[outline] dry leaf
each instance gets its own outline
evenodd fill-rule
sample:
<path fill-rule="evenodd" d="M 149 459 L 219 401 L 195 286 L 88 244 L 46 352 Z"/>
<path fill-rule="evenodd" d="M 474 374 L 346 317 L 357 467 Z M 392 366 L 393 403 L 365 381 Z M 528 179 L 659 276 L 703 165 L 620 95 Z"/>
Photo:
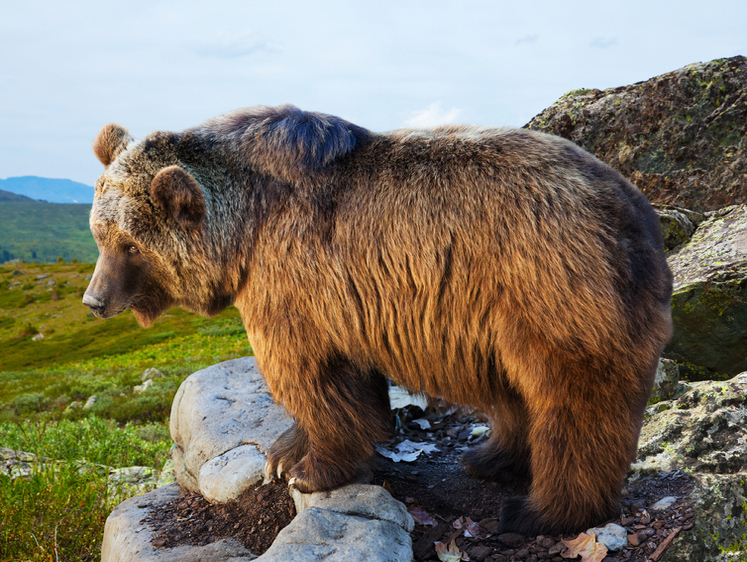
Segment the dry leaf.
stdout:
<path fill-rule="evenodd" d="M 607 555 L 608 549 L 603 543 L 596 542 L 596 536 L 590 536 L 585 533 L 581 533 L 575 540 L 563 541 L 563 544 L 568 547 L 567 551 L 560 555 L 565 558 L 575 558 L 581 555 L 581 562 L 601 562 L 603 558 Z"/>
<path fill-rule="evenodd" d="M 490 534 L 485 532 L 480 526 L 479 523 L 473 522 L 469 517 L 465 519 L 464 528 L 464 536 L 468 538 L 474 538 L 480 540 L 486 539 L 491 536 Z"/>
<path fill-rule="evenodd" d="M 409 506 L 407 509 L 410 514 L 415 522 L 420 525 L 425 525 L 436 526 L 437 524 L 435 520 L 429 515 L 423 507 L 419 506 Z"/>
<path fill-rule="evenodd" d="M 435 542 L 435 549 L 438 557 L 441 562 L 450 562 L 469 561 L 469 558 L 467 554 L 459 549 L 455 543 L 455 539 L 453 539 L 448 547 L 443 542 Z"/>

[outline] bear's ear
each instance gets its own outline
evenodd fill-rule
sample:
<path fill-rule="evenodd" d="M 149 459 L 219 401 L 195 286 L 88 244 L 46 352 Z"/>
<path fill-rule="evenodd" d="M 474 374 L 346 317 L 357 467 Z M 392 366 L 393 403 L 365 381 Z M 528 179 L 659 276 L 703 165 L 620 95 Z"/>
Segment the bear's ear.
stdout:
<path fill-rule="evenodd" d="M 170 166 L 161 170 L 152 180 L 150 188 L 150 194 L 156 204 L 181 225 L 186 230 L 197 229 L 203 220 L 205 208 L 201 187 L 191 175 L 178 166 Z"/>
<path fill-rule="evenodd" d="M 112 123 L 104 126 L 93 141 L 93 151 L 102 164 L 107 167 L 113 162 L 116 157 L 133 139 L 128 130 L 124 127 L 120 125 Z"/>

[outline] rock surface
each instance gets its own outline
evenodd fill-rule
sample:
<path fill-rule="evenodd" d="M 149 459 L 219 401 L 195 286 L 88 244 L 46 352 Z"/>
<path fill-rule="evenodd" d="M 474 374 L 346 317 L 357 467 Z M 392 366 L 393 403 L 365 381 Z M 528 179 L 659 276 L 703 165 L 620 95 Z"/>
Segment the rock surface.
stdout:
<path fill-rule="evenodd" d="M 695 519 L 695 526 L 674 541 L 662 560 L 670 562 L 691 562 L 695 560 L 722 561 L 738 559 L 728 554 L 729 550 L 747 555 L 747 541 L 744 537 L 747 530 L 747 372 L 726 381 L 706 381 L 686 383 L 689 390 L 677 399 L 663 402 L 650 407 L 640 437 L 637 461 L 632 468 L 639 474 L 685 470 L 695 478 L 695 487 L 691 496 Z"/>
<path fill-rule="evenodd" d="M 102 550 L 102 562 L 147 562 L 181 560 L 211 562 L 242 562 L 246 560 L 316 562 L 347 562 L 355 559 L 376 562 L 408 562 L 413 558 L 410 534 L 415 524 L 405 507 L 380 486 L 353 484 L 333 491 L 307 494 L 291 489 L 298 513 L 289 526 L 282 530 L 269 550 L 257 558 L 236 541 L 222 541 L 201 547 L 185 546 L 164 549 L 153 546 L 154 531 L 140 522 L 148 515 L 148 510 L 179 497 L 182 488 L 176 484 L 171 484 L 144 495 L 129 499 L 118 506 L 107 519 Z M 189 491 L 198 491 L 210 501 L 225 502 L 235 499 L 245 490 L 256 485 L 264 476 L 265 452 L 276 437 L 290 426 L 291 421 L 283 409 L 273 403 L 252 356 L 219 364 L 193 374 L 180 387 L 172 407 L 171 430 L 176 444 L 173 451 L 177 481 Z"/>
<path fill-rule="evenodd" d="M 555 134 L 572 140 L 629 178 L 655 203 L 677 205 L 696 210 L 714 210 L 727 205 L 747 202 L 747 58 L 738 56 L 688 66 L 636 84 L 604 90 L 586 89 L 569 92 L 529 122 L 527 128 Z"/>
<path fill-rule="evenodd" d="M 176 483 L 157 489 L 145 495 L 131 498 L 118 505 L 107 518 L 104 534 L 101 557 L 102 562 L 162 562 L 169 561 L 192 562 L 242 562 L 257 559 L 237 542 L 228 540 L 200 547 L 190 546 L 182 546 L 171 549 L 161 549 L 152 545 L 153 536 L 149 528 L 141 522 L 151 507 L 160 503 L 165 503 L 179 497 L 181 493 L 180 487 Z"/>
<path fill-rule="evenodd" d="M 672 299 L 674 335 L 664 354 L 689 368 L 689 378 L 711 378 L 718 374 L 732 376 L 747 369 L 747 295 L 743 289 L 747 284 L 747 204 L 723 209 L 701 223 L 688 243 L 670 252 L 668 262 L 674 276 L 674 291 Z"/>
<path fill-rule="evenodd" d="M 253 446 L 258 453 L 264 455 L 275 439 L 292 425 L 292 420 L 282 407 L 274 403 L 253 356 L 220 363 L 195 373 L 186 379 L 177 392 L 172 407 L 170 422 L 171 435 L 176 445 L 172 452 L 178 483 L 189 491 L 202 491 L 199 480 L 202 467 L 209 461 L 243 445 Z M 244 490 L 235 490 L 236 498 Z M 214 491 L 214 480 L 208 486 Z M 218 460 L 219 466 L 224 461 Z"/>

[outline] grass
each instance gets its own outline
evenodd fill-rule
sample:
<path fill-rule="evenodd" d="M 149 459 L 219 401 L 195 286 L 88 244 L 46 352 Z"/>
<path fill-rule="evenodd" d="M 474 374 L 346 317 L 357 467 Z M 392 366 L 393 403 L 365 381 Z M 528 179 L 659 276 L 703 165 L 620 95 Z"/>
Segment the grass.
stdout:
<path fill-rule="evenodd" d="M 22 259 L 27 261 L 54 262 L 59 256 L 68 261 L 74 259 L 89 262 L 95 261 L 98 254 L 96 246 L 89 229 L 90 204 L 59 204 L 34 201 L 0 202 L 0 263 L 13 259 Z"/>
<path fill-rule="evenodd" d="M 0 423 L 0 442 L 11 448 L 31 452 L 39 459 L 46 457 L 64 462 L 35 463 L 33 472 L 25 477 L 13 477 L 8 474 L 0 474 L 0 560 L 98 560 L 103 525 L 115 502 L 122 498 L 108 488 L 109 467 L 162 464 L 168 455 L 168 442 L 163 439 L 164 426 L 146 426 L 139 428 L 131 424 L 120 427 L 114 422 L 93 417 L 79 422 L 66 421 L 46 422 Z"/>
<path fill-rule="evenodd" d="M 27 477 L 14 477 L 0 468 L 0 560 L 99 560 L 104 520 L 121 495 L 113 497 L 107 487 L 108 469 L 81 470 L 81 466 L 120 467 L 139 465 L 160 470 L 172 444 L 167 431 L 171 405 L 178 386 L 190 373 L 218 362 L 252 354 L 238 311 L 232 306 L 212 319 L 203 318 L 179 309 L 170 310 L 146 330 L 139 327 L 130 311 L 106 321 L 92 317 L 81 301 L 94 265 L 64 262 L 48 264 L 2 264 L 0 272 L 0 447 L 32 453 L 52 460 L 41 464 Z M 151 366 L 163 372 L 144 393 L 134 392 L 134 387 L 142 383 L 141 373 Z M 87 408 L 83 406 L 93 395 L 98 399 Z"/>

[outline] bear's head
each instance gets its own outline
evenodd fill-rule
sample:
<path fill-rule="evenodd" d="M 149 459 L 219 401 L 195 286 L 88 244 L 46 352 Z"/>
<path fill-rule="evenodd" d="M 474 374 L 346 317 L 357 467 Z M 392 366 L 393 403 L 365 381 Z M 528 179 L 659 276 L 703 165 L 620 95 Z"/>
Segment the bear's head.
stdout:
<path fill-rule="evenodd" d="M 203 231 L 205 204 L 202 188 L 196 179 L 178 163 L 172 150 L 174 134 L 155 133 L 136 143 L 124 127 L 112 123 L 104 127 L 94 141 L 93 150 L 106 169 L 98 180 L 90 218 L 91 230 L 99 250 L 99 256 L 93 276 L 82 301 L 99 317 L 108 319 L 130 307 L 141 325 L 148 326 L 167 308 L 176 304 L 203 313 L 214 313 L 215 302 L 205 304 L 203 290 L 185 285 L 189 279 L 201 279 L 205 282 Z"/>

